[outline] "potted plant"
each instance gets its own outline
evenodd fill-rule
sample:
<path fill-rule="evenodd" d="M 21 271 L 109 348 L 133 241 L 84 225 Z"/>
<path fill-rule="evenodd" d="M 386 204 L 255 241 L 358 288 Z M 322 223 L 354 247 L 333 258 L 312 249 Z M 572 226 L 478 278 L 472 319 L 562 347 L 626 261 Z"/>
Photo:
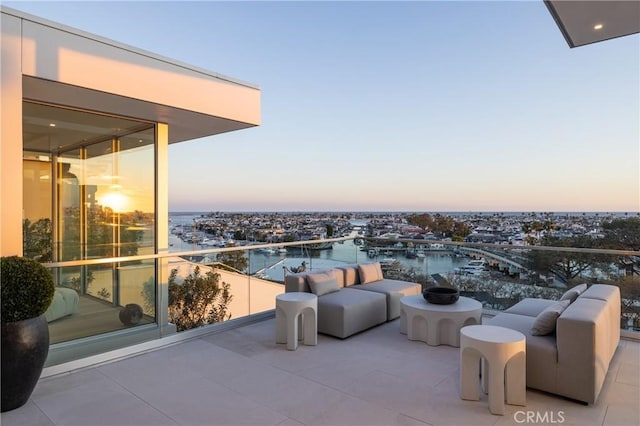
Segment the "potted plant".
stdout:
<path fill-rule="evenodd" d="M 41 264 L 31 259 L 15 256 L 0 258 L 1 318 L 1 408 L 2 413 L 17 408 L 25 404 L 33 391 L 42 371 L 49 349 L 49 329 L 44 314 L 52 302 L 55 290 L 55 286 L 51 273 Z"/>

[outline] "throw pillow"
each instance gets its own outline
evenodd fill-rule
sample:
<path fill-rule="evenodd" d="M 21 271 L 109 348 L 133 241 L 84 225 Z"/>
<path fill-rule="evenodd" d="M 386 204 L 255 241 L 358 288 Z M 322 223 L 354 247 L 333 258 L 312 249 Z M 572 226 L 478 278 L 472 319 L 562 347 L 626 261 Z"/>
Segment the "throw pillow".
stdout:
<path fill-rule="evenodd" d="M 580 292 L 574 288 L 571 288 L 564 293 L 559 300 L 562 301 L 567 300 L 571 303 L 573 303 L 577 298 L 580 294 Z"/>
<path fill-rule="evenodd" d="M 549 306 L 540 313 L 535 319 L 531 329 L 532 335 L 546 335 L 555 331 L 556 327 L 556 322 L 558 318 L 562 313 L 570 304 L 570 300 L 564 300 L 555 303 Z"/>
<path fill-rule="evenodd" d="M 337 280 L 333 272 L 325 272 L 323 273 L 313 273 L 307 274 L 307 281 L 312 293 L 319 297 L 326 294 L 334 292 L 341 290 Z"/>
<path fill-rule="evenodd" d="M 383 279 L 383 276 L 381 266 L 379 262 L 375 262 L 377 263 L 358 264 L 358 268 L 360 280 L 360 284 L 364 284 L 381 280 Z"/>
<path fill-rule="evenodd" d="M 578 285 L 572 288 L 572 290 L 576 290 L 580 296 L 587 288 L 587 284 L 585 283 Z"/>

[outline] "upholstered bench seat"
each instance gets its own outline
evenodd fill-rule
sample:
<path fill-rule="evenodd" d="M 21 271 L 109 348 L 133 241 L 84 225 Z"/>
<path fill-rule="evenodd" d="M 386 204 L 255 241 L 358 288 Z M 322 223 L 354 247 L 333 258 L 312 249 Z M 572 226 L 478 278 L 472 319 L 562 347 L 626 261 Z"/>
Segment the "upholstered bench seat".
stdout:
<path fill-rule="evenodd" d="M 375 292 L 384 294 L 387 299 L 387 321 L 399 318 L 401 313 L 400 304 L 400 299 L 405 296 L 416 295 L 421 294 L 421 285 L 411 282 L 384 278 L 380 265 L 377 261 L 376 263 L 354 264 L 339 266 L 338 270 L 342 271 L 344 283 L 345 287 L 350 286 L 355 289 Z"/>
<path fill-rule="evenodd" d="M 417 284 L 398 280 L 384 279 L 383 280 L 364 284 L 353 285 L 351 288 L 359 290 L 364 290 L 384 294 L 387 300 L 387 320 L 390 321 L 400 317 L 401 312 L 400 305 L 400 299 L 405 296 L 416 295 L 421 294 L 421 286 Z"/>
<path fill-rule="evenodd" d="M 350 288 L 342 288 L 340 291 L 323 295 L 318 300 L 318 332 L 331 335 L 341 338 L 345 338 L 358 332 L 386 322 L 387 318 L 386 295 L 373 292 L 364 292 Z"/>

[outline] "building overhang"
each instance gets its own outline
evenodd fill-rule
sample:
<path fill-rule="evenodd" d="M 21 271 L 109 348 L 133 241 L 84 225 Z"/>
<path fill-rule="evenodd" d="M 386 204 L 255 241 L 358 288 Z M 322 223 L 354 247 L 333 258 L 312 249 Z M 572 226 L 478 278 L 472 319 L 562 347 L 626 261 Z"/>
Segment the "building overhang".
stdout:
<path fill-rule="evenodd" d="M 640 32 L 640 1 L 635 0 L 629 1 L 608 0 L 604 1 L 554 0 L 544 0 L 544 2 L 568 44 L 571 48 L 638 33 Z"/>
<path fill-rule="evenodd" d="M 175 143 L 257 126 L 258 123 L 246 122 L 176 107 L 171 105 L 161 104 L 66 84 L 23 75 L 23 98 L 27 101 L 35 101 L 47 104 L 61 105 L 78 109 L 92 111 L 140 120 L 169 124 L 169 143 Z M 57 114 L 64 115 L 64 110 L 58 110 Z"/>
<path fill-rule="evenodd" d="M 260 90 L 257 86 L 173 60 L 156 54 L 4 7 L 1 13 L 19 20 L 20 34 L 19 57 L 3 57 L 3 60 L 19 61 L 22 75 L 22 99 L 154 122 L 169 124 L 169 144 L 256 126 L 260 124 Z"/>

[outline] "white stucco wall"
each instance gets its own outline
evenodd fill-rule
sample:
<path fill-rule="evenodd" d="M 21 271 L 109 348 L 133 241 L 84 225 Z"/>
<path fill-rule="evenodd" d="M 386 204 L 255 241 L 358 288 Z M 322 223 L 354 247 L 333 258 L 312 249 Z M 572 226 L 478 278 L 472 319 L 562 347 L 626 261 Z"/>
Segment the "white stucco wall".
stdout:
<path fill-rule="evenodd" d="M 0 204 L 0 256 L 17 255 L 22 255 L 22 122 L 22 109 L 21 40 L 21 21 L 13 16 L 2 14 L 0 25 L 2 33 L 0 39 L 1 56 L 0 61 Z"/>

